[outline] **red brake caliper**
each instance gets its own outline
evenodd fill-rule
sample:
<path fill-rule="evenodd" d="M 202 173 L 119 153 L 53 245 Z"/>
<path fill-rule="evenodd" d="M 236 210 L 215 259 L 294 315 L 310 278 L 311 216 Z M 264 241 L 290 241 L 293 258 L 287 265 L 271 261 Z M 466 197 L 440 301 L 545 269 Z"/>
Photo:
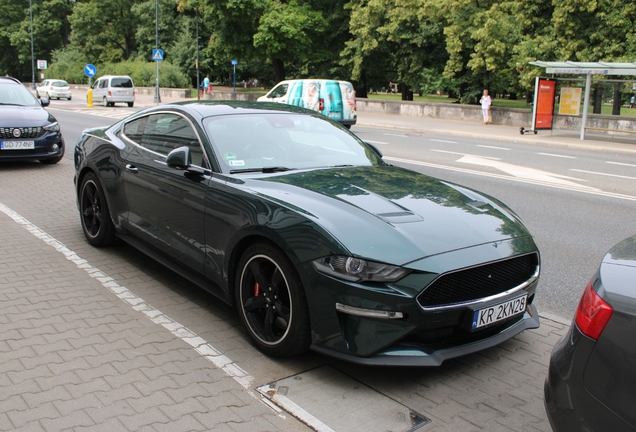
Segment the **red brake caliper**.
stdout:
<path fill-rule="evenodd" d="M 256 297 L 261 295 L 261 288 L 259 284 L 257 283 L 255 283 L 254 286 L 254 296 Z"/>

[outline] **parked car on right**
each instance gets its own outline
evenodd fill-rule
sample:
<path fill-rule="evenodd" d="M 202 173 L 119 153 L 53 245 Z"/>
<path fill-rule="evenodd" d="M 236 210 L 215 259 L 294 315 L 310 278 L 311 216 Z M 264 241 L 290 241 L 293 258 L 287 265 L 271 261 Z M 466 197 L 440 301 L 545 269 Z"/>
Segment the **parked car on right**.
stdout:
<path fill-rule="evenodd" d="M 92 97 L 94 103 L 100 103 L 104 106 L 113 106 L 117 103 L 127 103 L 128 107 L 134 107 L 135 93 L 134 84 L 132 78 L 128 76 L 116 76 L 106 75 L 97 79 L 92 86 Z"/>
<path fill-rule="evenodd" d="M 582 296 L 569 332 L 555 346 L 551 356 L 548 375 L 544 387 L 546 409 L 551 426 L 555 432 L 584 431 L 593 432 L 636 431 L 636 235 L 615 245 L 604 258 L 598 271 L 588 284 Z"/>

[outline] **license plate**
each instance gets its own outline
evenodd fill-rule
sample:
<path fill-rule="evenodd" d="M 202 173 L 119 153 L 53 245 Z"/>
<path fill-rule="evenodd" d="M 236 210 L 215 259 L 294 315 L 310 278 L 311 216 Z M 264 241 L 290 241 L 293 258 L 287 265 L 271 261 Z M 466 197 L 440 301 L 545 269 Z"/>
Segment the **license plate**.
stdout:
<path fill-rule="evenodd" d="M 34 149 L 34 141 L 0 141 L 0 150 L 13 150 Z"/>
<path fill-rule="evenodd" d="M 527 300 L 527 295 L 526 295 L 498 304 L 494 306 L 474 311 L 472 325 L 472 329 L 475 329 L 495 323 L 525 312 Z"/>

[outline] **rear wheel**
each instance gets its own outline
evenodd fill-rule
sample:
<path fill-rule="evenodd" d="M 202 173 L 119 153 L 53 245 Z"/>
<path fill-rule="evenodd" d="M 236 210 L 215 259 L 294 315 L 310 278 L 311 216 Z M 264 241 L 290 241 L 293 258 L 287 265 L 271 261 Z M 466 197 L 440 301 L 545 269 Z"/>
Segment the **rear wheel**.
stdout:
<path fill-rule="evenodd" d="M 237 269 L 235 288 L 236 301 L 240 317 L 247 329 L 250 337 L 259 349 L 266 354 L 276 356 L 291 356 L 299 354 L 307 350 L 310 344 L 310 329 L 308 305 L 300 279 L 288 258 L 276 247 L 268 243 L 256 243 L 248 248 L 242 256 Z"/>
<path fill-rule="evenodd" d="M 132 108 L 134 106 L 134 102 L 128 102 L 127 104 L 129 105 L 127 106 Z"/>
<path fill-rule="evenodd" d="M 94 246 L 106 246 L 112 243 L 115 237 L 115 229 L 110 217 L 108 205 L 105 199 L 105 195 L 99 181 L 94 173 L 89 173 L 83 178 L 79 192 L 79 206 L 82 228 L 89 243 Z"/>

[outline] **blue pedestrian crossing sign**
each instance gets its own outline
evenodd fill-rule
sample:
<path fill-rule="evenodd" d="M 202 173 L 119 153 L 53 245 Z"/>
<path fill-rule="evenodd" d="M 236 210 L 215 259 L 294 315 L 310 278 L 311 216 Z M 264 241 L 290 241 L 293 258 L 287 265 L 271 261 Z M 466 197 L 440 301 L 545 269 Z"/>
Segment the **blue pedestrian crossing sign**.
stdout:
<path fill-rule="evenodd" d="M 96 75 L 96 68 L 95 66 L 91 64 L 87 64 L 84 68 L 84 72 L 86 76 L 91 77 L 92 77 Z"/>
<path fill-rule="evenodd" d="M 152 60 L 157 61 L 162 61 L 164 58 L 164 51 L 159 49 L 153 49 L 152 52 Z"/>

